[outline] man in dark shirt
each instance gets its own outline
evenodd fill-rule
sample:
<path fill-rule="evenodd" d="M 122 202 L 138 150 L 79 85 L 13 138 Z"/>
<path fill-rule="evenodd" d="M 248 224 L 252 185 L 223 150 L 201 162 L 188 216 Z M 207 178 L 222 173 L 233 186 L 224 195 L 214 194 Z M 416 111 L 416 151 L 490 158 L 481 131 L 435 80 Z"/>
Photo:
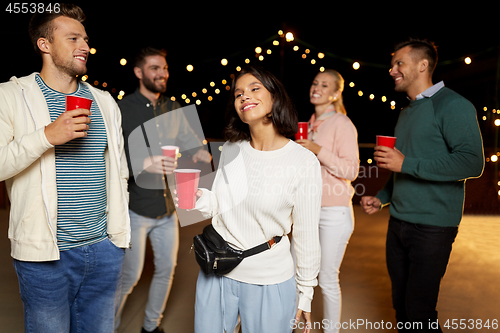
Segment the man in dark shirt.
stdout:
<path fill-rule="evenodd" d="M 122 288 L 120 305 L 116 317 L 116 330 L 120 324 L 121 314 L 127 298 L 140 278 L 144 264 L 147 236 L 153 248 L 155 270 L 149 292 L 142 332 L 164 332 L 159 326 L 173 280 L 174 268 L 176 264 L 178 247 L 178 220 L 170 191 L 166 183 L 173 184 L 173 171 L 177 166 L 176 159 L 162 156 L 161 147 L 167 145 L 177 145 L 184 151 L 193 151 L 193 162 L 211 162 L 211 157 L 189 124 L 179 104 L 164 96 L 169 75 L 165 52 L 152 48 L 145 48 L 140 51 L 136 58 L 134 72 L 139 81 L 139 88 L 132 94 L 124 98 L 119 104 L 122 113 L 123 133 L 130 173 L 129 183 L 130 199 L 129 211 L 131 219 L 132 239 L 132 248 L 126 251 L 123 272 Z"/>

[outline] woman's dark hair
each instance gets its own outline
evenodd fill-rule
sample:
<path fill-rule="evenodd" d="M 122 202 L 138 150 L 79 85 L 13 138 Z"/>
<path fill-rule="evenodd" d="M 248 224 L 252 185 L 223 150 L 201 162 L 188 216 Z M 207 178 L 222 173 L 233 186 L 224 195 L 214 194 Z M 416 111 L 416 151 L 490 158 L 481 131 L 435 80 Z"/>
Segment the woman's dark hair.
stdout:
<path fill-rule="evenodd" d="M 240 71 L 233 80 L 231 88 L 230 97 L 226 114 L 226 127 L 224 131 L 225 140 L 232 142 L 251 139 L 250 132 L 248 124 L 242 122 L 234 107 L 235 97 L 234 93 L 237 81 L 244 75 L 249 74 L 253 76 L 262 83 L 263 86 L 270 92 L 273 102 L 271 111 L 267 116 L 268 120 L 272 122 L 278 133 L 286 137 L 291 137 L 297 133 L 298 129 L 298 118 L 296 110 L 283 85 L 273 74 L 259 67 L 249 66 Z"/>

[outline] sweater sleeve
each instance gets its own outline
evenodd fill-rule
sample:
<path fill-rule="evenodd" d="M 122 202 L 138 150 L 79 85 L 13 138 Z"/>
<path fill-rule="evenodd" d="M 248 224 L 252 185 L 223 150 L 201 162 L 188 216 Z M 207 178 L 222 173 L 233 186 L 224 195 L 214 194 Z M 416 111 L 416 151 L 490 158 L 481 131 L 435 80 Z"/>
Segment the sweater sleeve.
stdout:
<path fill-rule="evenodd" d="M 391 175 L 383 188 L 374 196 L 381 200 L 382 207 L 387 206 L 391 201 L 393 191 L 394 181 L 394 173 L 391 173 Z"/>
<path fill-rule="evenodd" d="M 405 157 L 402 167 L 402 172 L 421 179 L 432 181 L 455 181 L 475 177 L 479 177 L 482 173 L 484 166 L 484 157 L 482 139 L 477 120 L 475 108 L 471 104 L 460 99 L 456 99 L 448 102 L 446 109 L 437 111 L 435 117 L 447 146 L 449 153 L 441 155 L 437 158 L 430 159 Z"/>
<path fill-rule="evenodd" d="M 355 127 L 347 117 L 343 117 L 333 123 L 330 131 L 334 137 L 333 144 L 336 146 L 330 147 L 322 146 L 320 151 L 317 156 L 319 160 L 329 173 L 338 178 L 353 181 L 356 179 L 359 171 L 359 157 L 357 141 L 357 132 Z"/>
<path fill-rule="evenodd" d="M 203 192 L 202 196 L 197 200 L 196 204 L 194 209 L 199 211 L 205 219 L 213 218 L 214 216 L 218 214 L 218 204 L 216 196 L 213 192 L 209 190 L 204 188 L 200 188 Z"/>
<path fill-rule="evenodd" d="M 314 289 L 317 284 L 317 276 L 319 272 L 321 255 L 320 251 L 319 236 L 319 218 L 321 206 L 322 184 L 320 167 L 319 163 L 316 159 L 301 175 L 298 184 L 292 216 L 293 222 L 293 234 L 294 248 L 297 260 L 296 265 L 296 281 L 299 294 L 298 308 L 310 313 Z"/>

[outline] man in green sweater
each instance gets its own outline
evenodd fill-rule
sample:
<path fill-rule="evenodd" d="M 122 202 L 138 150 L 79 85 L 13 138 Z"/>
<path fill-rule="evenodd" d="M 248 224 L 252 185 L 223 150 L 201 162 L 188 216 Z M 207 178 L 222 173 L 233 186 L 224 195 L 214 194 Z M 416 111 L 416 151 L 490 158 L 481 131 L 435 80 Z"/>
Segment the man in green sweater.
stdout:
<path fill-rule="evenodd" d="M 463 211 L 466 179 L 481 176 L 484 166 L 483 146 L 474 106 L 462 96 L 444 86 L 443 82 L 432 84 L 432 74 L 437 62 L 437 51 L 434 44 L 425 40 L 410 39 L 396 45 L 391 64 L 392 68 L 390 74 L 394 80 L 396 92 L 406 92 L 411 103 L 401 111 L 395 130 L 396 148 L 392 149 L 381 146 L 375 147 L 374 158 L 380 166 L 393 172 L 385 187 L 374 197 L 366 196 L 362 198 L 361 204 L 366 213 L 371 215 L 390 203 L 390 215 L 386 246 L 386 257 L 388 270 L 392 284 L 392 295 L 399 331 L 442 332 L 437 320 L 436 308 L 441 279 L 444 275 Z"/>

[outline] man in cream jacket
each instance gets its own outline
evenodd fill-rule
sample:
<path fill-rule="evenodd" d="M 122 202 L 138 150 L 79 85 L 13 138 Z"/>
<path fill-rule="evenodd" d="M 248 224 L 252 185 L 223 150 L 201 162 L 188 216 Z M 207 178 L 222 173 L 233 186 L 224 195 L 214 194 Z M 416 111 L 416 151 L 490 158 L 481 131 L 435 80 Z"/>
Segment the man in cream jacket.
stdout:
<path fill-rule="evenodd" d="M 130 245 L 130 229 L 127 184 L 128 172 L 121 126 L 121 115 L 117 105 L 109 93 L 96 89 L 76 78 L 86 73 L 86 61 L 89 53 L 88 40 L 83 23 L 85 16 L 78 6 L 61 4 L 59 12 L 35 14 L 30 23 L 29 32 L 36 51 L 41 55 L 43 63 L 41 72 L 20 78 L 12 77 L 10 81 L 0 84 L 0 181 L 5 180 L 11 204 L 8 234 L 24 307 L 25 332 L 112 332 L 117 291 L 120 282 L 124 251 Z M 68 94 L 93 100 L 90 109 L 78 109 L 65 112 L 65 98 Z"/>

